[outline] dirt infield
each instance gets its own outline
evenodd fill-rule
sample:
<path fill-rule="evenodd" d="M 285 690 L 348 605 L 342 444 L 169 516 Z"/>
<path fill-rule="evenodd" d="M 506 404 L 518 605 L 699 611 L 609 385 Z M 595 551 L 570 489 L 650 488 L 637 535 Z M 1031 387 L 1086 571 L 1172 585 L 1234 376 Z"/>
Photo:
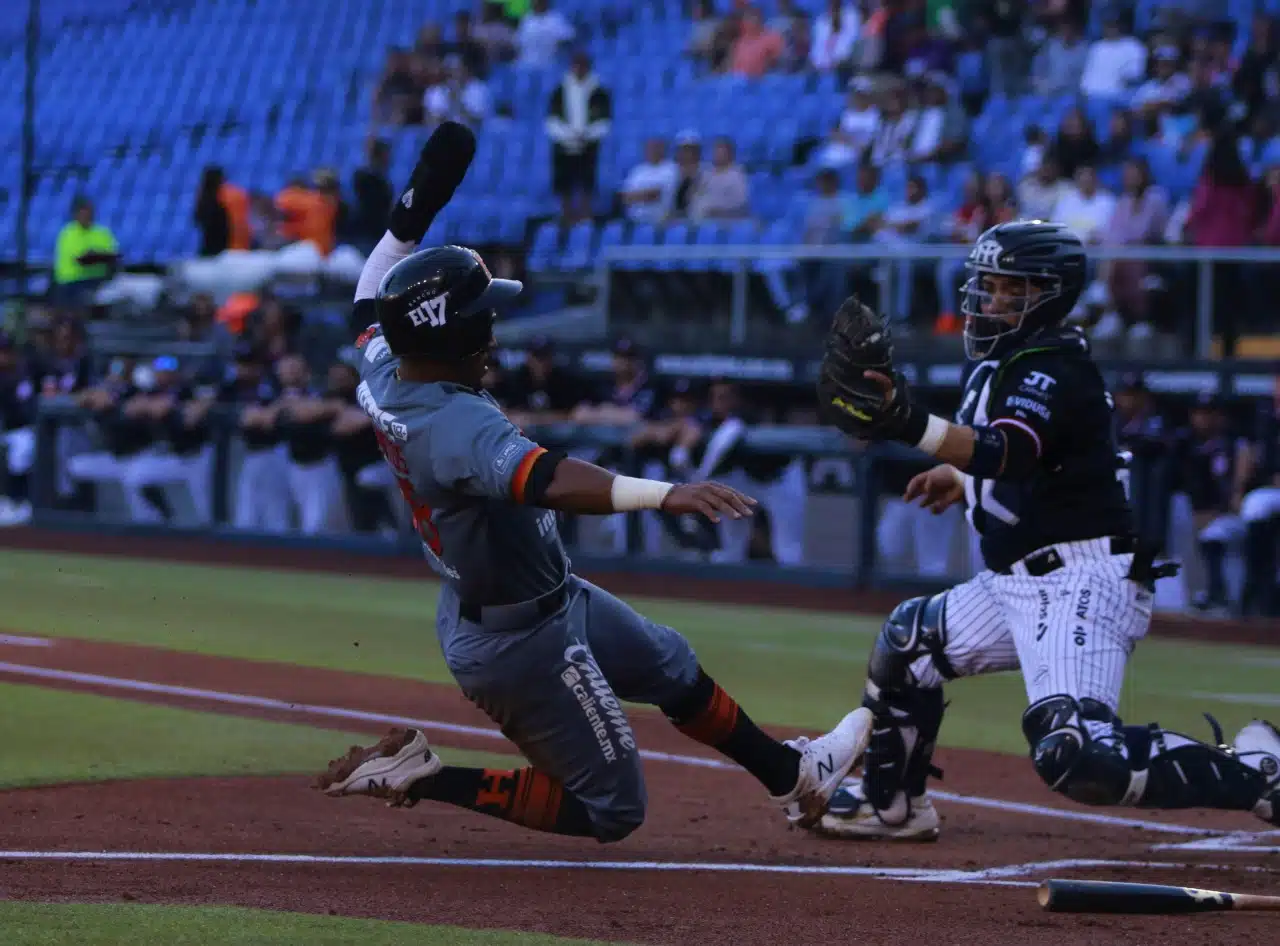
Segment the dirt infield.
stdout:
<path fill-rule="evenodd" d="M 637 711 L 632 718 L 642 748 L 675 756 L 649 762 L 650 818 L 633 838 L 609 847 L 533 833 L 438 805 L 393 812 L 365 799 L 331 800 L 314 793 L 302 777 L 190 779 L 74 785 L 0 793 L 0 816 L 8 852 L 40 852 L 44 856 L 0 859 L 0 890 L 15 898 L 214 903 L 541 931 L 654 944 L 796 942 L 856 934 L 858 943 L 899 943 L 926 930 L 933 943 L 1079 943 L 1161 942 L 1177 928 L 1205 943 L 1261 942 L 1265 922 L 1255 917 L 1146 918 L 1106 922 L 1040 913 L 1031 884 L 1047 876 L 1090 876 L 1260 891 L 1279 882 L 1262 855 L 1232 851 L 1152 850 L 1261 827 L 1246 816 L 1209 813 L 1116 812 L 1141 816 L 1145 829 L 1067 820 L 1055 815 L 940 801 L 946 833 L 935 845 L 866 845 L 825 841 L 786 828 L 760 788 L 741 771 L 700 765 L 712 757 L 651 712 Z M 0 680 L 55 686 L 167 704 L 378 733 L 386 723 L 359 714 L 421 718 L 438 745 L 508 751 L 483 717 L 451 688 L 410 681 L 58 638 L 46 647 L 0 645 Z M 1056 804 L 1020 758 L 950 750 L 940 753 L 947 791 L 1042 806 Z M 52 854 L 93 851 L 231 856 L 232 860 L 56 860 Z M 246 855 L 376 859 L 371 864 L 235 860 Z M 1066 859 L 1102 860 L 1101 867 L 1043 865 Z M 433 863 L 377 863 L 385 858 L 438 859 Z M 883 876 L 915 869 L 915 881 Z"/>
<path fill-rule="evenodd" d="M 631 839 L 609 846 L 537 834 L 435 804 L 394 812 L 366 799 L 329 800 L 310 790 L 302 777 L 184 779 L 58 786 L 0 793 L 0 895 L 14 898 L 219 904 L 516 929 L 648 944 L 782 944 L 834 941 L 878 946 L 926 940 L 933 946 L 1199 943 L 1223 946 L 1274 941 L 1274 922 L 1257 915 L 1133 918 L 1045 915 L 1035 903 L 1034 883 L 1048 876 L 1085 876 L 1262 892 L 1280 885 L 1274 854 L 1238 849 L 1280 845 L 1280 835 L 1227 835 L 1264 827 L 1247 815 L 1086 810 L 1047 793 L 1023 758 L 943 749 L 937 761 L 945 771 L 944 836 L 934 845 L 869 845 L 824 841 L 786 827 L 758 784 L 677 733 L 655 712 L 634 712 L 634 727 L 648 760 L 649 819 Z M 398 716 L 428 721 L 427 732 L 442 747 L 510 751 L 485 718 L 451 688 L 411 681 L 56 638 L 49 646 L 0 646 L 0 679 L 374 734 Z M 23 545 L 196 560 L 211 553 L 234 564 L 422 574 L 415 562 L 224 545 L 27 533 Z M 868 607 L 867 598 L 816 598 L 801 588 L 808 606 Z M 665 576 L 660 589 L 607 577 L 610 586 L 628 592 L 678 592 Z M 83 855 L 103 851 L 130 857 L 119 861 Z M 744 604 L 743 587 L 731 585 L 729 599 Z"/>

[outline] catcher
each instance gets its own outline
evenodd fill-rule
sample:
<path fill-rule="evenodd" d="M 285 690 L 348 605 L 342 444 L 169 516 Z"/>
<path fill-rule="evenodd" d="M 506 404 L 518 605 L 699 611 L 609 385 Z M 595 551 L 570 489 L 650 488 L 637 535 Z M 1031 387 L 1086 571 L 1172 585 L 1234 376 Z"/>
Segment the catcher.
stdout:
<path fill-rule="evenodd" d="M 910 480 L 904 497 L 939 512 L 960 501 L 980 539 L 985 570 L 943 593 L 904 601 L 890 614 L 870 655 L 863 705 L 876 719 L 860 778 L 847 779 L 815 830 L 840 837 L 933 840 L 940 821 L 925 789 L 944 710 L 943 684 L 956 678 L 1021 668 L 1029 700 L 1021 721 L 1035 771 L 1051 789 L 1083 804 L 1172 809 L 1198 807 L 1246 811 L 1280 825 L 1280 732 L 1267 722 L 1251 721 L 1228 747 L 1211 716 L 1216 746 L 1152 725 L 1125 725 L 1116 714 L 1127 658 L 1149 627 L 1155 579 L 1172 573 L 1135 534 L 1112 431 L 1113 402 L 1080 331 L 1062 325 L 1085 285 L 1086 255 L 1079 237 L 1060 224 L 1020 220 L 984 232 L 968 257 L 962 308 L 966 354 L 974 362 L 954 424 L 916 405 L 903 375 L 894 366 L 890 331 L 866 306 L 851 298 L 835 313 L 817 387 L 824 419 L 861 441 L 901 441 L 939 460 L 936 467 Z"/>

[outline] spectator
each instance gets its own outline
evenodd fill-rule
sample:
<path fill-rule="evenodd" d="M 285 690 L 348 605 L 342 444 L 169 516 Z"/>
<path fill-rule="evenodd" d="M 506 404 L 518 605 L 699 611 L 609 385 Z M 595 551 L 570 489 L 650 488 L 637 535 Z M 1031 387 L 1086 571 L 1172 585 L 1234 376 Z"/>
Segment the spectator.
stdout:
<path fill-rule="evenodd" d="M 1023 216 L 1028 219 L 1050 220 L 1066 186 L 1061 179 L 1056 161 L 1051 149 L 1035 172 L 1024 177 L 1018 186 L 1017 200 Z"/>
<path fill-rule="evenodd" d="M 456 56 L 461 59 L 469 74 L 484 79 L 488 74 L 488 60 L 485 46 L 477 39 L 472 28 L 472 19 L 470 13 L 463 11 L 457 11 L 454 16 L 453 39 L 443 47 L 446 60 L 451 56 Z"/>
<path fill-rule="evenodd" d="M 873 163 L 863 162 L 858 168 L 855 193 L 845 200 L 842 227 L 846 241 L 858 243 L 869 242 L 880 228 L 885 214 L 889 207 L 888 194 L 881 185 L 880 171 Z"/>
<path fill-rule="evenodd" d="M 287 457 L 287 485 L 291 504 L 296 513 L 300 531 L 307 536 L 329 531 L 341 531 L 346 525 L 340 473 L 332 453 L 331 426 L 342 405 L 340 397 L 333 397 L 331 391 L 320 392 L 310 386 L 310 367 L 301 355 L 291 354 L 281 359 L 276 368 L 282 392 L 273 406 L 275 423 L 284 443 Z"/>
<path fill-rule="evenodd" d="M 1149 167 L 1144 159 L 1134 158 L 1125 163 L 1123 171 L 1123 189 L 1103 234 L 1102 243 L 1114 246 L 1150 245 L 1159 243 L 1168 221 L 1170 209 L 1168 197 L 1164 189 L 1152 183 Z M 1149 271 L 1145 262 L 1136 260 L 1117 260 L 1108 264 L 1106 276 L 1111 298 L 1131 322 L 1143 323 L 1147 322 L 1147 294 L 1143 285 Z"/>
<path fill-rule="evenodd" d="M 856 77 L 851 83 L 846 107 L 819 155 L 819 163 L 826 167 L 842 167 L 854 164 L 860 161 L 874 138 L 880 121 L 879 111 L 876 107 L 871 93 L 873 85 L 872 81 L 864 77 Z"/>
<path fill-rule="evenodd" d="M 487 0 L 482 5 L 480 22 L 473 29 L 473 38 L 483 48 L 485 61 L 487 66 L 511 61 L 515 54 L 515 31 L 505 19 L 501 5 Z"/>
<path fill-rule="evenodd" d="M 1192 63 L 1190 74 L 1190 88 L 1180 104 L 1184 107 L 1184 114 L 1191 114 L 1188 138 L 1192 141 L 1208 141 L 1227 116 L 1227 94 L 1230 90 L 1214 71 L 1212 62 L 1207 59 L 1198 59 Z"/>
<path fill-rule="evenodd" d="M 937 215 L 937 207 L 929 198 L 926 181 L 916 173 L 908 178 L 904 200 L 891 206 L 885 211 L 881 228 L 875 235 L 877 240 L 889 244 L 916 243 L 931 239 L 934 235 L 930 223 Z M 915 274 L 931 264 L 905 260 L 895 268 L 897 277 L 895 321 L 900 325 L 909 323 L 912 315 L 912 303 Z"/>
<path fill-rule="evenodd" d="M 570 419 L 576 423 L 630 426 L 652 417 L 658 406 L 656 392 L 649 376 L 643 355 L 637 345 L 629 339 L 621 338 L 614 343 L 612 363 L 613 379 L 606 390 L 600 392 L 593 401 L 584 401 L 573 409 Z"/>
<path fill-rule="evenodd" d="M 1034 173 L 1040 168 L 1049 145 L 1048 138 L 1043 129 L 1037 125 L 1028 125 L 1024 133 L 1024 142 L 1021 159 L 1019 163 L 1019 180 Z"/>
<path fill-rule="evenodd" d="M 55 300 L 70 305 L 86 304 L 91 300 L 93 293 L 113 275 L 120 261 L 119 247 L 114 235 L 108 227 L 95 223 L 94 205 L 88 198 L 81 196 L 74 199 L 71 220 L 63 226 L 58 235 L 55 250 L 53 282 L 53 293 Z"/>
<path fill-rule="evenodd" d="M 1091 127 L 1081 110 L 1076 106 L 1066 112 L 1060 124 L 1057 136 L 1051 149 L 1055 160 L 1054 164 L 1063 178 L 1074 178 L 1076 171 L 1082 164 L 1095 165 L 1099 157 L 1100 149 Z"/>
<path fill-rule="evenodd" d="M 221 381 L 232 354 L 235 340 L 226 326 L 218 322 L 216 305 L 212 296 L 206 293 L 199 293 L 193 296 L 178 326 L 177 335 L 179 340 L 186 343 L 208 346 L 209 353 L 198 357 L 194 369 L 187 373 L 196 384 L 215 384 Z"/>
<path fill-rule="evenodd" d="M 925 27 L 924 22 L 918 15 L 912 15 L 912 27 L 907 30 L 902 45 L 902 71 L 905 76 L 920 77 L 932 73 L 949 76 L 953 73 L 953 54 L 951 44 L 940 35 L 931 34 Z"/>
<path fill-rule="evenodd" d="M 373 107 L 373 123 L 399 126 L 413 123 L 424 89 L 420 87 L 413 68 L 413 58 L 410 52 L 404 49 L 391 49 L 387 55 L 382 75 L 375 87 Z"/>
<path fill-rule="evenodd" d="M 236 482 L 232 522 L 236 529 L 262 531 L 277 534 L 288 531 L 287 459 L 271 405 L 277 401 L 280 392 L 277 379 L 266 367 L 266 355 L 256 349 L 252 341 L 242 340 L 235 345 L 232 359 L 216 396 L 218 403 L 238 412 L 238 435 L 244 450 Z"/>
<path fill-rule="evenodd" d="M 1120 98 L 1141 80 L 1146 70 L 1147 50 L 1141 42 L 1132 36 L 1125 34 L 1118 18 L 1111 16 L 1104 21 L 1102 37 L 1090 45 L 1080 85 L 1081 92 L 1092 98 Z"/>
<path fill-rule="evenodd" d="M 87 388 L 93 375 L 92 360 L 86 344 L 84 326 L 74 318 L 63 315 L 53 321 L 51 342 L 47 350 L 38 353 L 34 369 L 36 373 L 41 396 L 46 397 L 74 394 Z"/>
<path fill-rule="evenodd" d="M 694 219 L 732 219 L 746 217 L 749 213 L 749 188 L 746 173 L 736 161 L 733 140 L 727 137 L 720 137 L 713 144 L 712 167 L 701 174 L 697 189 L 692 196 L 690 204 L 690 216 Z"/>
<path fill-rule="evenodd" d="M 1091 165 L 1082 164 L 1077 168 L 1074 178 L 1074 185 L 1066 189 L 1054 210 L 1053 219 L 1071 228 L 1085 243 L 1100 243 L 1111 220 L 1115 207 L 1115 197 L 1099 186 L 1096 171 Z"/>
<path fill-rule="evenodd" d="M 1022 93 L 1026 73 L 1026 48 L 1022 33 L 1027 4 L 1024 0 L 979 0 L 974 11 L 984 27 L 987 38 L 986 56 L 991 95 L 1012 98 Z"/>
<path fill-rule="evenodd" d="M 0 527 L 23 525 L 30 521 L 32 509 L 29 499 L 29 474 L 34 463 L 36 444 L 35 421 L 39 390 L 36 379 L 13 337 L 0 330 L 0 448 L 0 454 L 5 460 L 5 475 L 0 476 Z"/>
<path fill-rule="evenodd" d="M 250 249 L 249 212 L 249 197 L 243 189 L 226 181 L 221 167 L 207 166 L 203 173 L 193 217 L 201 234 L 200 256 L 215 256 L 227 249 L 246 250 Z"/>
<path fill-rule="evenodd" d="M 928 163 L 944 163 L 963 158 L 968 148 L 968 123 L 962 108 L 952 98 L 946 76 L 931 72 L 924 77 L 922 92 L 923 105 L 916 113 L 909 152 L 910 160 Z"/>
<path fill-rule="evenodd" d="M 1178 474 L 1178 491 L 1188 495 L 1198 543 L 1208 576 L 1208 588 L 1196 595 L 1193 604 L 1200 611 L 1225 612 L 1229 605 L 1225 569 L 1225 563 L 1229 553 L 1237 550 L 1246 532 L 1239 515 L 1244 487 L 1250 476 L 1250 450 L 1247 440 L 1231 437 L 1224 405 L 1216 395 L 1207 393 L 1200 396 L 1191 409 L 1188 428 L 1180 433 L 1174 467 Z"/>
<path fill-rule="evenodd" d="M 1277 39 L 1274 22 L 1269 16 L 1259 13 L 1253 17 L 1248 46 L 1232 79 L 1232 88 L 1235 98 L 1243 104 L 1246 110 L 1246 121 L 1251 123 L 1261 116 L 1274 117 L 1276 109 L 1275 103 L 1280 99 L 1280 44 Z"/>
<path fill-rule="evenodd" d="M 1107 136 L 1100 148 L 1100 163 L 1105 166 L 1120 165 L 1132 156 L 1136 142 L 1131 115 L 1126 109 L 1116 109 L 1110 116 Z"/>
<path fill-rule="evenodd" d="M 424 94 L 423 109 L 428 120 L 435 123 L 451 120 L 476 128 L 490 113 L 491 106 L 489 92 L 485 83 L 473 75 L 461 57 L 454 53 L 445 58 L 441 81 L 429 87 Z"/>
<path fill-rule="evenodd" d="M 807 22 L 805 15 L 795 8 L 794 0 L 778 0 L 776 12 L 768 22 L 766 28 L 780 35 L 786 43 L 790 44 L 793 31 L 800 22 Z"/>
<path fill-rule="evenodd" d="M 870 160 L 879 168 L 889 163 L 905 159 L 915 132 L 916 113 L 907 111 L 905 92 L 901 86 L 895 86 L 886 93 L 878 125 L 871 142 L 869 153 Z"/>
<path fill-rule="evenodd" d="M 329 368 L 327 389 L 324 400 L 331 417 L 329 432 L 333 459 L 340 479 L 342 494 L 352 530 L 359 532 L 375 532 L 383 522 L 394 528 L 394 517 L 388 504 L 385 487 L 380 483 L 368 487 L 361 481 L 373 471 L 379 473 L 385 468 L 370 417 L 358 402 L 359 372 L 346 362 L 338 361 Z"/>
<path fill-rule="evenodd" d="M 311 184 L 302 178 L 295 178 L 276 196 L 275 207 L 279 217 L 278 231 L 287 243 L 307 241 L 311 243 L 322 256 L 328 256 L 336 244 L 336 228 L 339 210 L 339 202 L 331 191 L 326 191 L 324 179 L 314 180 Z"/>
<path fill-rule="evenodd" d="M 787 314 L 788 321 L 794 324 L 807 320 L 813 307 L 822 313 L 834 313 L 845 297 L 847 285 L 844 264 L 837 260 L 810 259 L 800 261 L 796 274 L 799 285 Z M 804 218 L 801 239 L 802 244 L 813 246 L 831 245 L 839 242 L 843 227 L 844 201 L 839 192 L 839 178 L 835 170 L 825 169 L 816 174 L 815 193 L 805 199 Z"/>
<path fill-rule="evenodd" d="M 1256 222 L 1257 196 L 1254 184 L 1241 158 L 1235 137 L 1227 132 L 1215 138 L 1194 192 L 1186 229 L 1194 245 L 1222 247 L 1243 246 L 1250 244 Z"/>
<path fill-rule="evenodd" d="M 841 0 L 829 0 L 826 10 L 814 20 L 809 62 L 817 71 L 828 71 L 848 67 L 858 40 L 861 26 L 861 17 L 856 6 Z"/>
<path fill-rule="evenodd" d="M 674 216 L 688 216 L 693 198 L 700 188 L 702 177 L 705 172 L 702 163 L 701 141 L 696 132 L 686 131 L 680 133 L 676 139 L 676 153 L 677 183 L 674 202 Z"/>
<path fill-rule="evenodd" d="M 424 62 L 437 62 L 445 55 L 445 48 L 441 28 L 437 23 L 426 23 L 419 30 L 415 40 L 414 50 L 417 60 Z"/>
<path fill-rule="evenodd" d="M 730 71 L 738 75 L 750 77 L 759 77 L 772 70 L 785 51 L 785 42 L 781 35 L 765 27 L 758 8 L 748 6 L 742 12 L 738 34 L 733 43 L 730 55 Z"/>
<path fill-rule="evenodd" d="M 666 142 L 660 138 L 650 138 L 645 147 L 645 160 L 631 169 L 620 190 L 620 198 L 625 208 L 626 217 L 634 222 L 659 223 L 671 214 L 675 206 L 676 191 L 679 183 L 679 173 L 675 164 L 666 156 Z"/>
<path fill-rule="evenodd" d="M 1191 84 L 1187 73 L 1179 69 L 1181 55 L 1177 46 L 1161 45 L 1154 51 L 1153 75 L 1137 89 L 1130 103 L 1131 107 L 1148 120 L 1155 119 L 1162 113 L 1183 100 L 1190 90 Z"/>
<path fill-rule="evenodd" d="M 1016 220 L 1023 216 L 1020 212 L 1016 196 L 1008 179 L 1003 173 L 993 171 L 988 174 L 984 183 L 984 201 L 988 227 Z"/>
<path fill-rule="evenodd" d="M 966 176 L 962 187 L 960 203 L 940 227 L 939 238 L 953 244 L 972 245 L 987 227 L 988 214 L 981 177 L 975 170 Z M 945 258 L 938 261 L 936 273 L 936 285 L 940 311 L 938 327 L 948 333 L 955 326 L 958 292 L 965 263 L 965 258 Z"/>
<path fill-rule="evenodd" d="M 515 423 L 522 425 L 564 421 L 583 398 L 582 384 L 571 370 L 556 364 L 554 347 L 550 339 L 540 335 L 531 341 L 524 364 L 500 384 L 501 400 Z"/>
<path fill-rule="evenodd" d="M 544 67 L 555 64 L 561 48 L 575 39 L 575 31 L 565 17 L 557 11 L 549 9 L 548 0 L 532 0 L 531 9 L 521 18 L 516 33 L 516 44 L 519 51 L 517 62 L 523 66 Z"/>
<path fill-rule="evenodd" d="M 1280 166 L 1274 165 L 1267 169 L 1264 177 L 1265 197 L 1268 202 L 1268 208 L 1264 222 L 1258 236 L 1258 242 L 1267 246 L 1280 246 Z"/>
<path fill-rule="evenodd" d="M 1257 189 L 1242 161 L 1235 135 L 1229 132 L 1219 132 L 1214 139 L 1192 196 L 1183 234 L 1192 245 L 1207 247 L 1236 247 L 1250 245 L 1259 221 Z M 1213 284 L 1216 327 L 1222 335 L 1225 356 L 1230 357 L 1234 351 L 1239 311 L 1243 302 L 1239 288 L 1247 283 L 1239 264 L 1221 263 L 1215 265 Z"/>
<path fill-rule="evenodd" d="M 695 0 L 692 9 L 693 28 L 686 46 L 686 54 L 715 71 L 719 71 L 726 51 L 726 43 L 724 37 L 724 24 L 715 14 L 711 0 Z"/>
<path fill-rule="evenodd" d="M 1278 583 L 1277 554 L 1280 549 L 1280 376 L 1273 378 L 1273 394 L 1259 404 L 1257 422 L 1258 461 L 1254 483 L 1242 499 L 1241 512 L 1246 527 L 1245 548 L 1245 578 L 1240 611 L 1245 615 L 1254 614 L 1275 618 L 1280 613 L 1280 587 Z"/>
<path fill-rule="evenodd" d="M 388 214 L 395 198 L 394 191 L 389 178 L 391 155 L 390 143 L 381 139 L 370 139 L 366 145 L 367 160 L 365 165 L 355 171 L 352 177 L 352 189 L 355 200 L 351 216 L 351 227 L 350 242 L 366 256 L 370 253 L 385 232 Z"/>
<path fill-rule="evenodd" d="M 794 20 L 792 28 L 785 36 L 785 48 L 776 66 L 776 71 L 791 74 L 807 72 L 810 67 L 810 61 L 812 46 L 811 28 L 807 19 L 799 17 Z"/>
<path fill-rule="evenodd" d="M 591 62 L 585 51 L 574 54 L 570 69 L 551 96 L 546 123 L 547 132 L 552 141 L 552 188 L 562 202 L 562 213 L 566 223 L 589 217 L 591 198 L 595 195 L 600 144 L 610 130 L 612 114 L 612 99 L 591 68 Z M 545 10 L 545 0 L 535 0 L 535 9 L 540 4 Z M 575 209 L 575 202 L 580 194 L 583 200 Z"/>
<path fill-rule="evenodd" d="M 1044 44 L 1034 58 L 1032 68 L 1032 87 L 1036 94 L 1047 97 L 1055 97 L 1079 90 L 1089 48 L 1083 37 L 1079 23 L 1073 19 L 1064 17 L 1059 21 L 1053 36 Z"/>
<path fill-rule="evenodd" d="M 248 316 L 244 334 L 269 365 L 274 365 L 281 359 L 298 350 L 298 337 L 301 326 L 301 315 L 297 310 L 285 307 L 278 297 L 265 292 L 260 298 L 258 308 Z"/>

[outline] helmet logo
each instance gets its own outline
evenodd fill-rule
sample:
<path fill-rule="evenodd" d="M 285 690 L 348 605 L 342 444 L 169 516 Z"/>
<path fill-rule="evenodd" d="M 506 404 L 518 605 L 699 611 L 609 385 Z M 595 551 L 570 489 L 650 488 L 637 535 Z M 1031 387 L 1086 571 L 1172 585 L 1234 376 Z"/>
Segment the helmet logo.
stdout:
<path fill-rule="evenodd" d="M 406 209 L 410 209 L 412 206 L 414 195 L 414 188 L 410 188 L 402 195 L 401 202 Z"/>
<path fill-rule="evenodd" d="M 1002 244 L 995 240 L 985 240 L 975 246 L 970 255 L 971 262 L 980 267 L 998 268 L 998 260 L 1003 250 Z"/>
<path fill-rule="evenodd" d="M 434 327 L 444 326 L 446 319 L 445 314 L 447 305 L 448 291 L 437 296 L 426 300 L 408 313 L 411 324 L 415 327 L 426 325 Z"/>

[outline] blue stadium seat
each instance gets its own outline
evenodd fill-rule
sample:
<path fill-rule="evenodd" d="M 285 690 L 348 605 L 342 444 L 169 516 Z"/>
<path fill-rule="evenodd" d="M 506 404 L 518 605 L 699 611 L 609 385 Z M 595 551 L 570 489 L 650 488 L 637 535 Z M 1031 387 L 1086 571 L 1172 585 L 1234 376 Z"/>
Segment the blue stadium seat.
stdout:
<path fill-rule="evenodd" d="M 588 220 L 577 223 L 569 231 L 564 252 L 559 261 L 559 268 L 568 271 L 585 270 L 590 266 L 594 257 L 596 230 L 594 222 Z"/>
<path fill-rule="evenodd" d="M 560 240 L 560 233 L 558 224 L 554 222 L 545 222 L 536 229 L 526 260 L 526 265 L 530 272 L 536 273 L 547 272 L 552 268 L 559 252 Z"/>

